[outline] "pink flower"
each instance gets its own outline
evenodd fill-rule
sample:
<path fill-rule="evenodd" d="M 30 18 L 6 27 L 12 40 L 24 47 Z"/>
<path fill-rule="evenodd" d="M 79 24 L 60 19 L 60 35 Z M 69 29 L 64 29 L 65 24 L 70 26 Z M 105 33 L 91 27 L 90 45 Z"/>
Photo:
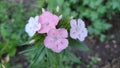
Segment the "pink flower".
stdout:
<path fill-rule="evenodd" d="M 79 18 L 77 22 L 74 18 L 73 20 L 70 21 L 71 29 L 70 30 L 70 34 L 71 38 L 75 39 L 79 39 L 80 41 L 84 41 L 85 37 L 87 37 L 88 32 L 86 28 L 85 27 L 85 23 L 80 19 Z"/>
<path fill-rule="evenodd" d="M 60 52 L 66 48 L 67 48 L 68 44 L 68 40 L 66 38 L 68 37 L 68 33 L 66 29 L 62 28 L 58 28 L 60 29 L 52 29 L 48 32 L 47 36 L 44 41 L 45 48 L 46 47 L 50 49 L 55 52 L 59 53 Z"/>
<path fill-rule="evenodd" d="M 57 23 L 58 25 L 59 19 L 59 17 L 55 15 L 50 12 L 46 11 L 45 11 L 42 13 L 43 14 L 39 16 L 39 23 L 41 24 L 41 28 L 38 32 L 42 34 L 44 33 L 48 33 L 49 30 L 54 28 L 55 30 Z"/>

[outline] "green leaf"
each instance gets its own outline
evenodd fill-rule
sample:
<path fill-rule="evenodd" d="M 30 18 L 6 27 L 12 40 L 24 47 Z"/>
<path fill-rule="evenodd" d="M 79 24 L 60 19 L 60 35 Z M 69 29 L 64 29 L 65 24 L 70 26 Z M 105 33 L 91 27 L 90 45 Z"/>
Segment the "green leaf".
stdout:
<path fill-rule="evenodd" d="M 12 48 L 10 52 L 9 53 L 10 56 L 14 56 L 16 53 L 16 48 Z"/>
<path fill-rule="evenodd" d="M 69 45 L 83 51 L 90 52 L 92 52 L 92 50 L 88 48 L 88 47 L 84 45 L 78 40 L 76 40 L 69 38 L 69 43 L 70 41 Z"/>
<path fill-rule="evenodd" d="M 71 52 L 66 50 L 65 54 L 66 58 L 72 61 L 73 62 L 81 64 L 82 63 L 79 58 L 76 57 L 75 54 L 74 54 Z"/>
<path fill-rule="evenodd" d="M 100 37 L 100 41 L 103 42 L 105 40 L 106 36 L 107 35 L 101 34 Z"/>
<path fill-rule="evenodd" d="M 45 54 L 44 50 L 45 52 L 44 47 L 45 46 L 41 45 L 34 51 L 35 54 L 32 60 L 33 60 L 32 64 L 37 63 L 35 62 L 40 62 L 43 58 L 45 55 Z"/>
<path fill-rule="evenodd" d="M 45 48 L 48 61 L 50 64 L 50 65 L 54 64 L 55 60 L 55 56 L 53 55 L 49 49 Z"/>
<path fill-rule="evenodd" d="M 0 68 L 3 68 L 1 62 L 0 64 Z"/>

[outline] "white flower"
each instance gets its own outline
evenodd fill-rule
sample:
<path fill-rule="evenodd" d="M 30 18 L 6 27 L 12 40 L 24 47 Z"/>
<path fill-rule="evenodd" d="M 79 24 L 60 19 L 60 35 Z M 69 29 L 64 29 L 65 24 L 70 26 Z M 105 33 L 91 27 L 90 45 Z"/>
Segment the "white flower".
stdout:
<path fill-rule="evenodd" d="M 41 24 L 39 23 L 38 22 L 38 16 L 34 17 L 36 18 L 30 17 L 30 20 L 29 18 L 28 22 L 25 27 L 25 31 L 27 32 L 30 37 L 32 37 L 36 32 L 37 31 L 41 28 Z"/>
<path fill-rule="evenodd" d="M 80 41 L 84 41 L 85 37 L 87 37 L 88 32 L 87 29 L 86 27 L 85 29 L 85 23 L 80 19 L 79 18 L 77 22 L 75 19 L 72 20 L 70 22 L 71 27 L 70 32 L 70 37 L 74 39 L 79 39 Z"/>

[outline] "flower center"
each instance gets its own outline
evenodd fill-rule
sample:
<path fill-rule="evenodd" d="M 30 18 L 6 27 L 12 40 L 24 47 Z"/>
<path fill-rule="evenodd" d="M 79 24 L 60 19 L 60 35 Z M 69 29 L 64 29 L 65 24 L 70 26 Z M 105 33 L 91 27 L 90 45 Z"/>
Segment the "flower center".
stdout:
<path fill-rule="evenodd" d="M 49 22 L 46 22 L 46 26 L 50 25 L 49 24 Z"/>
<path fill-rule="evenodd" d="M 59 39 L 56 37 L 53 39 L 56 41 Z"/>
<path fill-rule="evenodd" d="M 76 31 L 79 31 L 81 29 L 78 27 L 76 27 Z"/>

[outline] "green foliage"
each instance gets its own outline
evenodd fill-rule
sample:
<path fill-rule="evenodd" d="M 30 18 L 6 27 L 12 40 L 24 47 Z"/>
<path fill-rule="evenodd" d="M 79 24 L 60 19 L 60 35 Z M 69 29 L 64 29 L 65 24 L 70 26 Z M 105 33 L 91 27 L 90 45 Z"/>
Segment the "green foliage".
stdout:
<path fill-rule="evenodd" d="M 86 46 L 79 41 L 80 40 L 69 39 L 70 46 L 71 46 L 75 48 L 76 48 L 81 51 L 85 51 L 91 53 L 93 51 L 91 50 Z"/>
<path fill-rule="evenodd" d="M 58 54 L 53 52 L 50 50 L 44 47 L 43 41 L 46 35 L 46 34 L 41 35 L 36 33 L 36 34 L 34 37 L 30 38 L 29 39 L 27 35 L 24 31 L 25 24 L 26 24 L 28 19 L 30 16 L 34 16 L 41 13 L 41 8 L 47 8 L 45 9 L 54 13 L 59 16 L 60 15 L 62 14 L 63 16 L 62 20 L 61 20 L 57 26 L 57 28 L 62 27 L 66 28 L 69 32 L 70 26 L 70 24 L 69 23 L 71 18 L 85 18 L 91 22 L 89 23 L 89 22 L 85 24 L 90 24 L 88 27 L 89 33 L 92 36 L 96 35 L 100 35 L 100 40 L 103 41 L 104 41 L 105 37 L 106 37 L 104 33 L 107 30 L 111 27 L 113 27 L 103 18 L 108 18 L 108 19 L 114 14 L 120 11 L 120 1 L 118 0 L 106 0 L 108 1 L 100 0 L 38 0 L 37 4 L 36 5 L 37 7 L 30 5 L 32 6 L 28 7 L 33 9 L 26 9 L 25 5 L 21 2 L 19 3 L 13 2 L 9 3 L 9 2 L 5 0 L 6 1 L 0 1 L 0 59 L 3 55 L 7 54 L 11 56 L 13 56 L 15 55 L 17 50 L 16 47 L 19 46 L 25 45 L 29 45 L 27 49 L 21 52 L 23 54 L 27 57 L 30 63 L 30 67 L 33 68 L 37 67 L 38 68 L 51 68 L 49 67 L 56 68 L 71 68 L 73 63 L 83 64 L 82 63 L 82 61 L 80 61 L 80 57 L 78 57 L 71 52 L 71 48 L 76 48 L 83 51 L 89 52 L 91 53 L 92 51 L 86 46 L 82 44 L 77 39 L 77 41 L 70 38 L 69 39 L 69 47 L 65 50 Z M 94 57 L 91 60 L 90 65 L 87 66 L 90 67 L 97 62 L 98 58 Z M 35 41 L 35 43 L 31 44 L 29 44 L 30 39 L 31 40 L 34 39 Z M 60 7 L 60 11 L 58 12 L 56 12 L 56 7 L 58 6 Z M 1 67 L 1 62 L 0 65 Z"/>
<path fill-rule="evenodd" d="M 54 53 L 54 52 L 46 48 L 45 48 L 43 44 L 40 45 L 39 43 L 35 43 L 35 45 L 33 46 L 31 46 L 27 49 L 21 52 L 21 54 L 24 54 L 27 58 L 28 56 L 28 60 L 30 60 L 30 66 L 31 64 L 30 68 L 38 67 L 41 68 L 50 68 L 48 67 L 57 68 L 67 68 L 69 64 L 69 68 L 73 66 L 70 66 L 74 63 L 82 64 L 82 61 L 80 61 L 80 58 L 75 56 L 71 51 L 71 48 L 69 48 L 65 50 L 58 54 L 59 53 Z"/>
<path fill-rule="evenodd" d="M 10 3 L 6 1 L 1 1 L 0 4 L 0 38 L 1 36 L 0 45 L 0 59 L 2 55 L 5 54 L 9 54 L 10 56 L 14 56 L 16 52 L 16 46 L 18 46 L 22 44 L 22 42 L 23 44 L 26 39 L 27 41 L 26 37 L 28 36 L 24 35 L 23 37 L 24 31 L 23 29 L 25 24 L 24 22 L 27 20 L 24 18 L 27 18 L 22 16 L 25 14 L 25 10 L 24 6 L 20 3 L 19 4 L 17 3 Z"/>
<path fill-rule="evenodd" d="M 91 60 L 87 66 L 87 68 L 93 68 L 94 65 L 99 61 L 101 61 L 101 59 L 97 57 L 91 57 Z"/>
<path fill-rule="evenodd" d="M 85 24 L 89 23 L 87 24 L 92 24 L 88 26 L 88 29 L 90 33 L 90 35 L 100 35 L 100 41 L 102 36 L 102 40 L 103 38 L 104 32 L 110 28 L 111 26 L 112 28 L 112 25 L 108 23 L 107 22 L 106 20 L 110 18 L 111 18 L 112 15 L 120 11 L 120 1 L 116 0 L 111 0 L 107 1 L 101 0 L 66 0 L 68 1 L 63 0 L 57 1 L 59 0 L 46 0 L 47 5 L 47 7 L 48 5 L 47 10 L 54 11 L 55 11 L 56 6 L 60 6 L 60 14 L 63 14 L 63 19 L 68 18 L 70 18 L 72 16 L 74 18 L 78 18 L 78 17 L 82 18 L 86 18 L 91 21 L 90 23 L 88 22 Z M 108 16 L 107 17 L 107 18 L 104 17 Z"/>

